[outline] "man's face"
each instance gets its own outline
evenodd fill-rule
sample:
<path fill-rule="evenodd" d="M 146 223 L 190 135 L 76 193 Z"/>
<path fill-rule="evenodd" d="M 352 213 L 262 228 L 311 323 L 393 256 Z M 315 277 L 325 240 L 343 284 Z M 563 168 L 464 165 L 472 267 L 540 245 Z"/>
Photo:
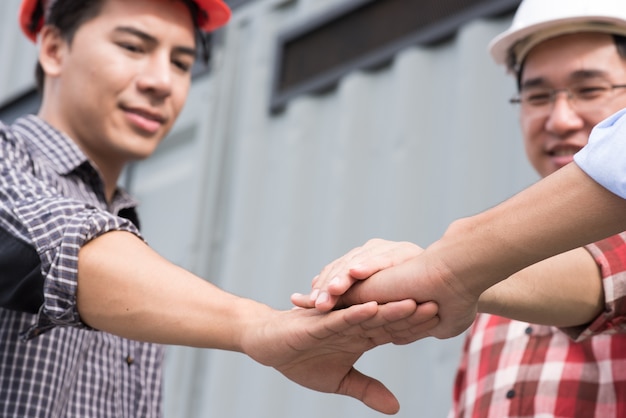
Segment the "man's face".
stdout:
<path fill-rule="evenodd" d="M 61 43 L 59 65 L 46 80 L 46 93 L 53 97 L 52 113 L 45 119 L 74 139 L 87 155 L 102 169 L 109 169 L 150 155 L 172 126 L 183 106 L 190 86 L 190 72 L 195 56 L 195 39 L 193 22 L 189 11 L 182 2 L 174 0 L 105 0 L 101 13 L 79 27 L 71 44 Z"/>
<path fill-rule="evenodd" d="M 626 89 L 613 89 L 602 99 L 585 101 L 581 100 L 569 100 L 566 93 L 558 93 L 553 103 L 538 108 L 522 105 L 520 112 L 520 117 L 526 152 L 530 162 L 541 176 L 547 176 L 573 160 L 573 155 L 587 143 L 589 134 L 594 126 L 607 117 L 626 106 Z M 606 34 L 592 33 L 581 33 L 561 36 L 547 40 L 534 47 L 527 56 L 522 75 L 522 91 L 546 91 L 546 89 L 557 89 L 572 88 L 582 92 L 588 86 L 626 84 L 626 62 L 619 56 L 612 37 Z"/>

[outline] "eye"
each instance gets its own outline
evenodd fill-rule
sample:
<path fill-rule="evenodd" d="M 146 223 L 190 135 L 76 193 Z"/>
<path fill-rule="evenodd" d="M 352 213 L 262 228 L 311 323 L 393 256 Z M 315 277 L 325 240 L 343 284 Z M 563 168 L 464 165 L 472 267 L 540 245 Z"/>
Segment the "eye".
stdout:
<path fill-rule="evenodd" d="M 121 48 L 133 53 L 140 53 L 144 52 L 144 50 L 140 45 L 128 42 L 118 42 L 118 46 L 122 47 Z"/>
<path fill-rule="evenodd" d="M 584 86 L 577 86 L 572 88 L 571 90 L 574 96 L 580 99 L 585 100 L 592 100 L 600 97 L 607 93 L 609 90 L 606 86 L 598 85 L 586 85 Z"/>
<path fill-rule="evenodd" d="M 174 59 L 173 61 L 172 59 L 172 64 L 179 69 L 184 72 L 188 72 L 191 70 L 193 63 L 189 63 L 188 61 L 178 60 Z"/>
<path fill-rule="evenodd" d="M 541 106 L 550 103 L 552 95 L 550 91 L 546 90 L 535 90 L 531 91 L 522 92 L 521 100 L 533 106 Z"/>

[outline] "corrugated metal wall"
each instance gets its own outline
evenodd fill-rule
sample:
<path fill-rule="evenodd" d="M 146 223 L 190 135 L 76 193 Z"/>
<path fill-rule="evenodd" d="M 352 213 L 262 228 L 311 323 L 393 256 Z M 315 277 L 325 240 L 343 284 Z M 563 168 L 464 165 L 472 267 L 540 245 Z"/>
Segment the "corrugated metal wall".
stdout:
<path fill-rule="evenodd" d="M 33 84 L 36 56 L 36 47 L 22 35 L 18 28 L 18 11 L 21 0 L 2 0 L 0 6 L 0 105 L 24 93 L 31 88 Z"/>
<path fill-rule="evenodd" d="M 172 134 L 151 159 L 133 166 L 125 180 L 142 202 L 141 210 L 145 236 L 162 254 L 232 292 L 259 300 L 277 308 L 290 308 L 289 294 L 309 289 L 311 278 L 328 262 L 372 237 L 414 241 L 425 246 L 440 236 L 451 221 L 487 208 L 511 195 L 536 179 L 524 156 L 515 111 L 506 103 L 515 86 L 490 60 L 485 48 L 489 40 L 508 25 L 508 19 L 472 22 L 461 29 L 454 39 L 432 48 L 412 47 L 400 53 L 389 65 L 374 72 L 355 72 L 346 76 L 334 91 L 298 98 L 280 115 L 268 113 L 276 34 L 328 10 L 344 0 L 260 0 L 238 10 L 231 24 L 224 30 L 212 73 L 196 80 L 189 101 Z M 291 383 L 277 373 L 235 353 L 174 347 L 168 351 L 166 382 L 166 417 L 264 418 L 375 417 L 381 416 L 349 398 L 313 392 Z M 452 383 L 462 338 L 443 341 L 429 340 L 402 347 L 380 347 L 366 354 L 357 364 L 361 370 L 382 380 L 397 394 L 402 406 L 399 417 L 444 417 L 449 407 Z M 21 84 L 24 71 L 33 65 L 15 45 L 20 37 L 6 33 L 19 0 L 0 3 L 2 26 L 0 81 L 3 90 Z M 7 73 L 7 61 L 18 64 Z"/>

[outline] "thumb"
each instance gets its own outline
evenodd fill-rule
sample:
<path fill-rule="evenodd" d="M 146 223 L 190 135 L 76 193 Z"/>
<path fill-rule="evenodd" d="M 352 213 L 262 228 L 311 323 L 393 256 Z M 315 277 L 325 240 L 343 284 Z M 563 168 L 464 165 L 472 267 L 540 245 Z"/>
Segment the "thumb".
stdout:
<path fill-rule="evenodd" d="M 369 407 L 375 410 L 388 415 L 396 414 L 400 408 L 399 402 L 390 390 L 379 381 L 363 374 L 356 369 L 352 368 L 342 382 L 337 392 L 339 394 L 349 396 L 359 400 Z"/>

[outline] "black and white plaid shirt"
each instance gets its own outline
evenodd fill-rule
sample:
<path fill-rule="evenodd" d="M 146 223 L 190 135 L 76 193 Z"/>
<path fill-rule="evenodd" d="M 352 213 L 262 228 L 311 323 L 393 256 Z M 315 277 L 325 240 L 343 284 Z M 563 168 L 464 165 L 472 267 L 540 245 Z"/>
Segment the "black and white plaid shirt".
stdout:
<path fill-rule="evenodd" d="M 97 172 L 74 142 L 37 117 L 30 116 L 19 120 L 12 126 L 0 125 L 0 417 L 153 417 L 161 415 L 161 377 L 163 350 L 161 346 L 136 342 L 93 330 L 81 322 L 75 303 L 78 251 L 84 243 L 108 231 L 125 230 L 139 235 L 134 201 L 124 191 L 118 191 L 110 205 L 105 200 L 103 185 Z"/>

